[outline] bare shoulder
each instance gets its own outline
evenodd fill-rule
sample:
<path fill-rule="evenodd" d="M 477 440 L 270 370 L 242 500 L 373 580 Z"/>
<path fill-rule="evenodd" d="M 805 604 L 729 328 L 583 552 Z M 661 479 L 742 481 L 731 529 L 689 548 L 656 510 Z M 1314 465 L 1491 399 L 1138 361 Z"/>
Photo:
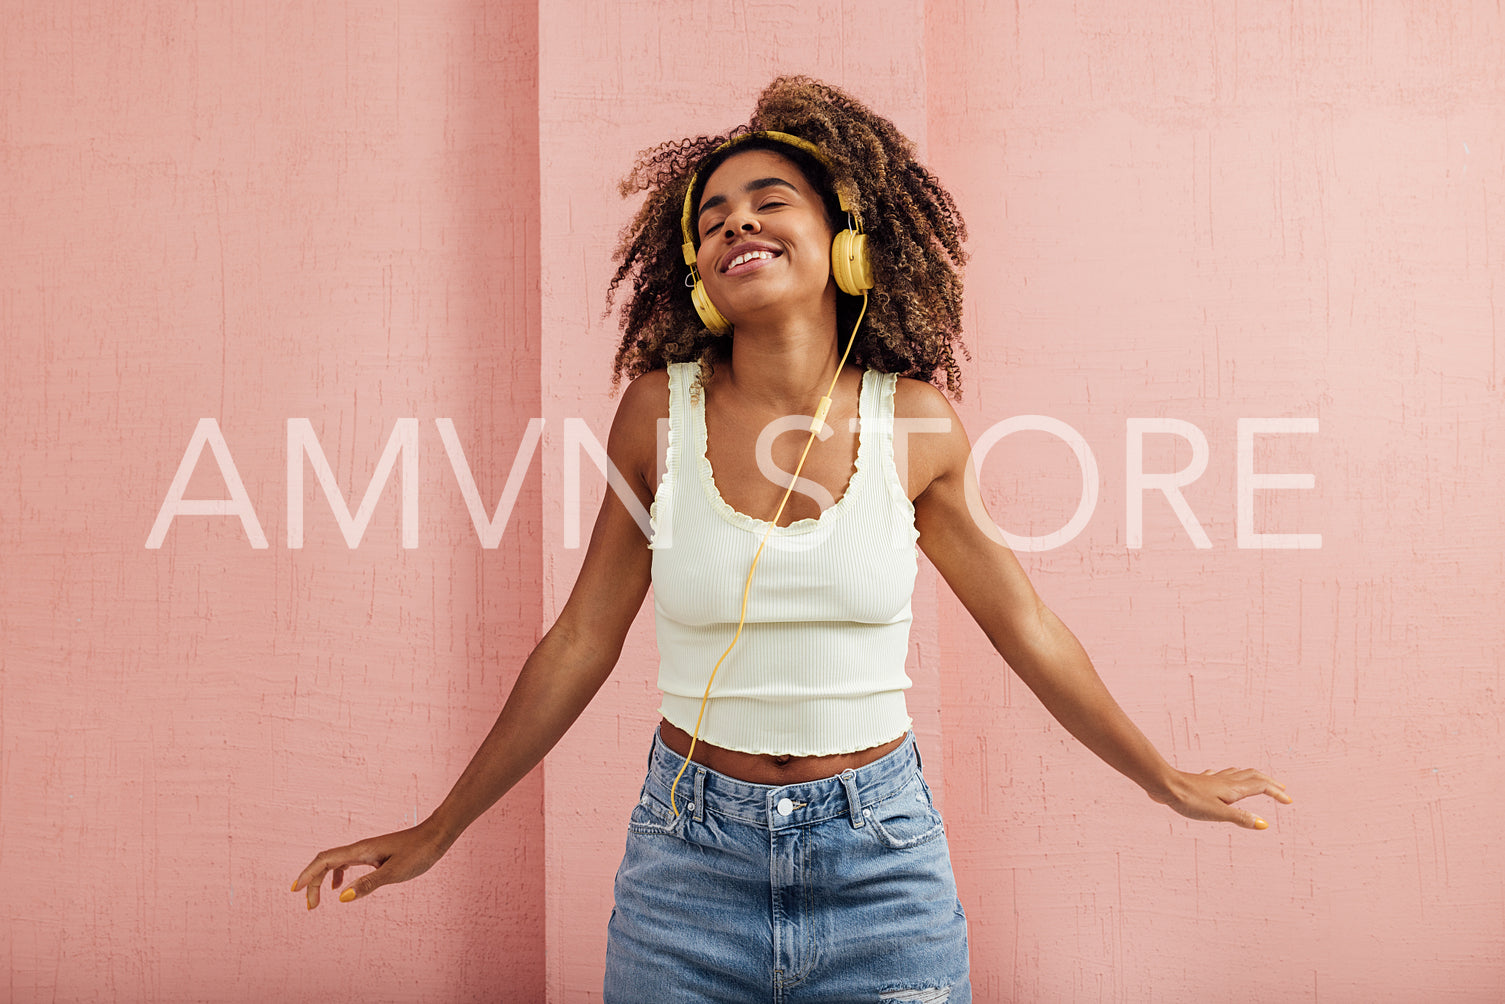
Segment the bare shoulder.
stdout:
<path fill-rule="evenodd" d="M 960 478 L 964 472 L 970 451 L 968 436 L 952 404 L 939 389 L 927 382 L 900 376 L 895 387 L 895 422 L 896 446 L 901 439 L 904 443 L 906 483 L 910 497 L 916 500 L 937 483 Z"/>
<path fill-rule="evenodd" d="M 895 412 L 897 418 L 943 418 L 955 420 L 957 415 L 950 402 L 938 388 L 927 382 L 909 377 L 897 377 L 895 392 Z"/>
<path fill-rule="evenodd" d="M 669 416 L 669 395 L 667 370 L 652 370 L 632 380 L 623 392 L 612 424 L 607 450 L 617 468 L 631 481 L 636 491 L 651 498 L 659 464 L 658 451 L 658 423 Z"/>
<path fill-rule="evenodd" d="M 653 421 L 660 417 L 667 417 L 669 409 L 668 374 L 666 368 L 650 371 L 632 380 L 623 391 L 615 422 L 628 422 L 635 423 L 641 420 Z"/>

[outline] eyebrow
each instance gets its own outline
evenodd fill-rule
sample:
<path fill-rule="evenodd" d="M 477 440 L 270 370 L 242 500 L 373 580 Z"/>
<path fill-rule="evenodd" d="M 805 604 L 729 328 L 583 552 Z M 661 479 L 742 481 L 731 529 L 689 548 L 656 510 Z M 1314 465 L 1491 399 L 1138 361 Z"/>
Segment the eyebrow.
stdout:
<path fill-rule="evenodd" d="M 767 177 L 751 181 L 744 186 L 744 191 L 748 193 L 767 188 L 777 186 L 787 187 L 792 191 L 798 192 L 796 186 L 789 181 L 776 177 Z M 700 208 L 697 214 L 697 220 L 706 212 L 726 202 L 726 197 L 718 194 L 707 200 Z"/>

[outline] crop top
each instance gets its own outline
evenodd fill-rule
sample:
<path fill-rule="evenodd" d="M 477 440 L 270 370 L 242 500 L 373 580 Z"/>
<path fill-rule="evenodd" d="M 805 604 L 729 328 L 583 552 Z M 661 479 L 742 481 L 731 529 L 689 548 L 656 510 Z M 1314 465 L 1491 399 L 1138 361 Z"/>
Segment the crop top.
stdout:
<path fill-rule="evenodd" d="M 699 735 L 704 741 L 729 749 L 756 754 L 827 755 L 867 749 L 899 737 L 911 726 L 903 692 L 913 684 L 905 669 L 917 559 L 914 510 L 901 485 L 894 462 L 894 375 L 865 371 L 859 398 L 859 444 L 854 472 L 842 496 L 818 516 L 772 529 L 752 581 L 743 633 L 717 672 Z M 669 432 L 665 468 L 650 508 L 653 587 L 663 718 L 688 732 L 693 731 L 708 677 L 735 634 L 747 573 L 768 522 L 736 511 L 720 496 L 707 455 L 703 396 L 694 362 L 669 365 Z"/>

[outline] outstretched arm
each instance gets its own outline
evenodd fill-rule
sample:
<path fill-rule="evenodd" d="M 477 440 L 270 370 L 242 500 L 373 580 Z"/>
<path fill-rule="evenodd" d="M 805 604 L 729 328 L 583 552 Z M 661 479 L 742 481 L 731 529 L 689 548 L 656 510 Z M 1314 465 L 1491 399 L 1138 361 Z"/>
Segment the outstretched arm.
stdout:
<path fill-rule="evenodd" d="M 573 723 L 609 676 L 651 580 L 651 553 L 642 532 L 615 493 L 606 492 L 578 578 L 559 619 L 529 655 L 496 722 L 445 800 L 418 826 L 320 852 L 298 876 L 291 889 L 305 890 L 309 910 L 319 905 L 322 880 L 330 874 L 332 890 L 342 887 L 346 869 L 361 865 L 375 868 L 341 893 L 342 902 L 363 897 L 383 885 L 420 876 L 442 856 L 466 828 L 539 763 Z M 608 455 L 645 507 L 651 500 L 650 479 L 656 471 L 656 416 L 668 399 L 661 373 L 644 376 L 625 392 L 608 441 Z"/>
<path fill-rule="evenodd" d="M 1101 759 L 1140 785 L 1151 798 L 1192 819 L 1227 821 L 1252 829 L 1266 829 L 1265 820 L 1232 804 L 1251 795 L 1265 794 L 1285 804 L 1293 801 L 1281 784 L 1256 769 L 1233 769 L 1195 774 L 1177 770 L 1168 763 L 1113 699 L 1077 639 L 1038 597 L 1014 555 L 984 507 L 970 459 L 970 443 L 955 412 L 934 387 L 903 380 L 898 414 L 906 417 L 948 420 L 950 431 L 910 437 L 908 473 L 911 484 L 920 490 L 914 499 L 919 544 L 998 651 L 1057 721 Z"/>

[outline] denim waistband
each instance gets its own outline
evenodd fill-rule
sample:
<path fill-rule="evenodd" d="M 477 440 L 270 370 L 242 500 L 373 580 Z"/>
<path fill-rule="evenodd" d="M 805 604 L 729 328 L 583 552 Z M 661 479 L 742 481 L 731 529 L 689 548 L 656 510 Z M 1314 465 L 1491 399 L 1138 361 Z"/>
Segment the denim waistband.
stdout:
<path fill-rule="evenodd" d="M 860 828 L 872 807 L 898 794 L 922 767 L 912 730 L 899 747 L 874 762 L 825 779 L 777 786 L 757 784 L 733 778 L 692 762 L 679 781 L 674 800 L 680 812 L 700 821 L 707 813 L 774 830 L 808 825 L 847 815 L 855 828 Z M 645 793 L 670 806 L 670 788 L 685 759 L 667 747 L 656 730 L 649 758 Z"/>

